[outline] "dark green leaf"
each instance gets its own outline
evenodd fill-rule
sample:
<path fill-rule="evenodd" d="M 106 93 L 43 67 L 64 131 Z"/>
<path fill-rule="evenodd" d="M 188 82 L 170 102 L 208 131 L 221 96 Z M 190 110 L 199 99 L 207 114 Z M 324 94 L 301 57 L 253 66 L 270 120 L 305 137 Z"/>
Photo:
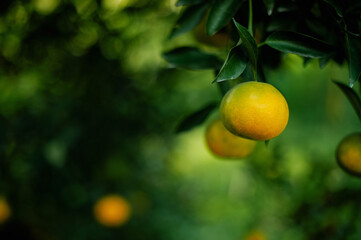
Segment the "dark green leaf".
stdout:
<path fill-rule="evenodd" d="M 176 23 L 175 27 L 173 28 L 171 33 L 169 37 L 170 39 L 189 31 L 196 27 L 197 25 L 202 19 L 206 12 L 208 5 L 209 4 L 199 4 L 201 5 L 196 5 L 187 7 L 181 16 Z"/>
<path fill-rule="evenodd" d="M 356 113 L 360 120 L 361 120 L 361 100 L 353 89 L 342 83 L 341 83 L 334 80 L 333 81 L 341 90 L 346 96 L 353 107 Z"/>
<path fill-rule="evenodd" d="M 333 7 L 339 17 L 342 17 L 343 16 L 344 8 L 342 5 L 342 1 L 338 0 L 322 0 L 328 4 L 332 7 Z"/>
<path fill-rule="evenodd" d="M 294 32 L 282 31 L 272 33 L 266 40 L 265 43 L 269 46 L 282 52 L 296 54 L 305 57 L 313 58 L 317 58 L 324 57 L 332 53 L 334 50 L 332 46 L 324 42 L 313 37 L 298 33 Z"/>
<path fill-rule="evenodd" d="M 231 86 L 229 81 L 221 81 L 223 82 L 218 82 L 217 84 L 220 91 L 223 97 L 231 88 Z"/>
<path fill-rule="evenodd" d="M 230 50 L 230 51 L 225 62 L 216 78 L 213 82 L 221 82 L 227 80 L 234 79 L 240 76 L 246 67 L 248 62 L 248 60 L 244 52 L 243 47 L 242 45 L 238 45 Z"/>
<path fill-rule="evenodd" d="M 243 82 L 254 81 L 255 81 L 253 72 L 252 71 L 251 67 L 250 65 L 252 64 L 248 63 L 245 70 L 244 71 L 241 75 L 241 78 Z"/>
<path fill-rule="evenodd" d="M 265 146 L 268 147 L 269 145 L 270 140 L 266 140 L 265 142 Z"/>
<path fill-rule="evenodd" d="M 176 6 L 192 5 L 195 5 L 199 3 L 204 2 L 204 0 L 178 0 L 176 4 Z"/>
<path fill-rule="evenodd" d="M 303 67 L 306 67 L 309 62 L 310 62 L 311 58 L 305 57 L 303 59 Z"/>
<path fill-rule="evenodd" d="M 318 59 L 319 63 L 319 65 L 320 69 L 324 68 L 332 57 L 332 55 L 327 55 L 329 56 L 323 57 Z"/>
<path fill-rule="evenodd" d="M 212 35 L 227 25 L 233 17 L 240 7 L 244 1 L 242 0 L 215 0 L 215 1 L 211 10 L 209 14 L 206 27 L 206 31 L 208 35 Z"/>
<path fill-rule="evenodd" d="M 237 29 L 243 44 L 248 54 L 248 56 L 255 69 L 257 68 L 257 64 L 258 50 L 257 45 L 255 40 L 246 28 L 241 25 L 234 20 L 234 23 Z"/>
<path fill-rule="evenodd" d="M 348 52 L 349 68 L 349 82 L 351 87 L 360 79 L 361 73 L 361 44 L 359 38 L 354 37 L 346 32 L 345 38 L 346 36 L 346 43 Z"/>
<path fill-rule="evenodd" d="M 273 11 L 275 3 L 275 0 L 263 0 L 264 5 L 266 6 L 268 16 L 269 15 L 271 15 Z"/>
<path fill-rule="evenodd" d="M 275 14 L 269 21 L 267 25 L 266 30 L 267 32 L 280 31 L 284 30 L 287 31 L 291 31 L 296 29 L 297 28 L 296 24 L 294 20 L 294 14 L 292 13 L 284 13 L 280 14 Z"/>
<path fill-rule="evenodd" d="M 217 57 L 213 55 L 205 53 L 196 48 L 192 47 L 182 47 L 180 48 L 174 49 L 169 52 L 163 53 L 163 58 L 172 65 L 176 67 L 184 68 L 189 69 L 220 69 L 222 65 L 222 61 Z"/>
<path fill-rule="evenodd" d="M 295 3 L 293 2 L 295 1 L 278 1 L 277 3 L 277 7 L 276 11 L 279 13 L 292 12 L 299 10 L 299 6 Z"/>
<path fill-rule="evenodd" d="M 217 103 L 212 103 L 208 105 L 193 113 L 187 117 L 181 122 L 177 128 L 176 133 L 178 133 L 189 130 L 201 124 L 206 120 L 209 115 L 218 105 Z"/>

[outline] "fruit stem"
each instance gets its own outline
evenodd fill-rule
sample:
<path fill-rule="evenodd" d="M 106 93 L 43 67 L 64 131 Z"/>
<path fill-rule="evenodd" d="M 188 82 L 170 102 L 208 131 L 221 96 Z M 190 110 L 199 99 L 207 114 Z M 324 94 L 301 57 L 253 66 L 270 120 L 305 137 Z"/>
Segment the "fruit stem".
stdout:
<path fill-rule="evenodd" d="M 257 82 L 258 80 L 258 76 L 257 71 L 255 67 L 250 68 L 252 69 L 254 80 L 255 81 Z"/>
<path fill-rule="evenodd" d="M 249 33 L 250 31 L 251 36 L 253 36 L 253 15 L 252 4 L 252 0 L 249 0 L 249 14 L 248 29 Z"/>

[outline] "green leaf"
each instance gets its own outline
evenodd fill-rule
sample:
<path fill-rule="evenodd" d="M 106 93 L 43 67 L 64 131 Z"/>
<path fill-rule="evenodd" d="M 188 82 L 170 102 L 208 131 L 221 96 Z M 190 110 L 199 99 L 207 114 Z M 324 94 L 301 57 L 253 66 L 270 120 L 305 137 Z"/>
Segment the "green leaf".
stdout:
<path fill-rule="evenodd" d="M 324 57 L 332 53 L 334 50 L 332 46 L 322 41 L 310 36 L 294 32 L 282 31 L 272 33 L 266 40 L 264 43 L 273 48 L 282 52 L 296 54 L 304 57 L 315 58 L 319 58 Z"/>
<path fill-rule="evenodd" d="M 360 79 L 361 73 L 361 43 L 359 39 L 347 33 L 346 32 L 345 38 L 346 36 L 346 44 L 348 52 L 349 68 L 349 82 L 351 87 Z"/>
<path fill-rule="evenodd" d="M 343 17 L 344 7 L 342 5 L 342 1 L 338 0 L 322 0 L 328 4 L 332 7 L 333 7 L 339 17 Z"/>
<path fill-rule="evenodd" d="M 257 69 L 257 65 L 258 51 L 257 45 L 255 40 L 246 28 L 241 25 L 234 20 L 234 23 L 237 29 L 243 44 L 248 54 L 248 56 L 251 62 L 254 67 L 254 69 Z"/>
<path fill-rule="evenodd" d="M 213 55 L 205 53 L 201 51 L 197 48 L 191 47 L 182 47 L 180 48 L 174 49 L 168 52 L 164 53 L 162 55 L 165 60 L 175 67 L 178 67 L 188 69 L 220 69 L 223 62 L 217 57 Z"/>
<path fill-rule="evenodd" d="M 332 57 L 332 55 L 328 55 L 324 57 L 318 59 L 319 63 L 320 70 L 321 69 L 323 69 L 327 64 Z"/>
<path fill-rule="evenodd" d="M 177 133 L 183 132 L 191 129 L 201 124 L 206 120 L 209 115 L 218 105 L 217 103 L 211 103 L 206 106 L 195 112 L 185 118 L 181 122 L 178 126 L 176 132 Z"/>
<path fill-rule="evenodd" d="M 312 58 L 304 57 L 303 60 L 303 67 L 306 67 L 307 66 L 311 59 Z"/>
<path fill-rule="evenodd" d="M 344 1 L 338 0 L 322 0 L 331 6 L 335 11 L 340 18 L 344 18 L 348 16 L 350 14 L 356 13 L 360 13 L 361 11 L 361 4 L 360 0 L 342 0 Z"/>
<path fill-rule="evenodd" d="M 217 84 L 220 92 L 223 97 L 231 88 L 231 85 L 229 81 L 221 81 L 223 82 L 218 82 Z"/>
<path fill-rule="evenodd" d="M 178 0 L 176 4 L 176 6 L 181 6 L 190 5 L 194 5 L 198 4 L 202 2 L 204 2 L 204 0 Z"/>
<path fill-rule="evenodd" d="M 187 7 L 181 16 L 176 23 L 174 28 L 173 28 L 171 33 L 169 37 L 169 39 L 171 39 L 175 37 L 191 30 L 200 22 L 205 14 L 208 7 L 208 4 L 199 4 L 201 5 L 196 5 Z"/>
<path fill-rule="evenodd" d="M 353 107 L 356 113 L 360 120 L 361 120 L 361 100 L 353 89 L 342 83 L 341 83 L 334 80 L 333 81 L 341 90 L 346 96 Z"/>
<path fill-rule="evenodd" d="M 252 71 L 252 70 L 250 65 L 252 64 L 248 63 L 245 70 L 244 71 L 241 75 L 242 82 L 255 81 L 253 72 Z"/>
<path fill-rule="evenodd" d="M 237 46 L 233 47 L 230 51 L 219 73 L 216 77 L 216 79 L 212 82 L 221 82 L 227 80 L 234 79 L 240 76 L 246 67 L 248 62 L 248 60 L 244 52 L 242 44 Z"/>
<path fill-rule="evenodd" d="M 215 1 L 211 10 L 209 14 L 206 26 L 206 31 L 208 35 L 212 35 L 227 25 L 236 13 L 244 1 L 242 0 L 215 0 Z"/>
<path fill-rule="evenodd" d="M 274 8 L 275 2 L 275 0 L 263 0 L 263 2 L 267 10 L 267 14 L 270 16 L 272 13 Z"/>

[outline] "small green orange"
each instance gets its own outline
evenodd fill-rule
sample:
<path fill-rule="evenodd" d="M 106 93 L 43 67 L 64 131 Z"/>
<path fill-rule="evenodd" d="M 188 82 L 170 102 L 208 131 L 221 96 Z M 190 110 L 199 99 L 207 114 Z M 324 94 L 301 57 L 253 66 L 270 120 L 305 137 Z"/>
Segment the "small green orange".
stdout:
<path fill-rule="evenodd" d="M 214 154 L 221 157 L 230 158 L 242 158 L 246 157 L 252 153 L 255 147 L 256 143 L 255 141 L 236 136 L 228 131 L 224 126 L 220 119 L 215 119 L 209 126 L 206 131 L 206 141 L 209 148 Z"/>
<path fill-rule="evenodd" d="M 336 158 L 338 163 L 342 169 L 343 169 L 347 172 L 353 175 L 361 177 L 361 133 L 354 133 L 345 137 L 339 144 L 337 148 L 336 154 Z"/>
<path fill-rule="evenodd" d="M 220 109 L 221 117 L 225 127 L 232 133 L 242 137 L 260 141 L 272 139 L 280 134 L 285 128 L 288 122 L 289 114 L 288 105 L 283 95 L 273 86 L 271 84 L 258 82 L 245 82 L 237 85 L 227 92 L 225 96 L 223 97 Z"/>

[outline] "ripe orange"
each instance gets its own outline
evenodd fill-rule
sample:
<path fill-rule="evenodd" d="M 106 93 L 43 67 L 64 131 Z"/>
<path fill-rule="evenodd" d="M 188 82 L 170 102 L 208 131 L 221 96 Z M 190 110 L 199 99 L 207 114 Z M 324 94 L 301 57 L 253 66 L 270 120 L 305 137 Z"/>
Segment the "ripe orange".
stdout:
<path fill-rule="evenodd" d="M 4 223 L 10 216 L 11 215 L 11 211 L 10 207 L 8 203 L 5 199 L 0 197 L 0 224 Z"/>
<path fill-rule="evenodd" d="M 283 95 L 274 87 L 268 83 L 254 82 L 245 82 L 237 85 L 227 92 L 225 96 L 223 97 L 220 110 L 222 120 L 226 128 L 232 133 L 239 136 L 255 140 L 269 140 L 279 135 L 285 128 L 287 124 L 289 116 L 289 112 L 288 105 Z"/>
<path fill-rule="evenodd" d="M 345 137 L 339 144 L 337 148 L 336 155 L 337 161 L 341 168 L 342 168 L 347 172 L 353 175 L 360 176 L 361 176 L 361 133 L 354 133 Z"/>
<path fill-rule="evenodd" d="M 228 131 L 224 126 L 220 119 L 215 119 L 209 126 L 206 131 L 206 142 L 210 150 L 216 155 L 221 157 L 232 158 L 240 158 L 247 157 L 253 151 L 256 144 L 255 141 L 236 136 Z"/>
<path fill-rule="evenodd" d="M 97 221 L 102 224 L 109 227 L 114 227 L 122 225 L 129 219 L 131 211 L 131 207 L 127 200 L 122 197 L 118 195 L 107 195 L 98 200 L 94 207 L 94 214 Z"/>

